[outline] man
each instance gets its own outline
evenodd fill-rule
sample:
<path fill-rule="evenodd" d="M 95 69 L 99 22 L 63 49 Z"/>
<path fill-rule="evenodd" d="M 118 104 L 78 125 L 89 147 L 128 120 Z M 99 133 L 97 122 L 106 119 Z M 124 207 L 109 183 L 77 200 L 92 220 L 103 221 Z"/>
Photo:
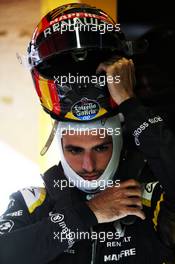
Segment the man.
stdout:
<path fill-rule="evenodd" d="M 0 219 L 0 263 L 4 264 L 15 263 L 36 264 L 51 263 L 111 263 L 115 262 L 129 264 L 153 264 L 174 263 L 173 249 L 174 251 L 175 213 L 174 202 L 175 198 L 174 189 L 175 184 L 174 175 L 175 170 L 174 166 L 175 140 L 172 134 L 165 127 L 162 118 L 153 114 L 150 110 L 143 107 L 134 97 L 133 89 L 134 83 L 134 66 L 132 61 L 120 56 L 100 64 L 97 69 L 98 73 L 105 72 L 107 77 L 120 76 L 120 83 L 108 82 L 108 89 L 112 99 L 119 108 L 119 112 L 123 114 L 122 130 L 118 116 L 109 117 L 105 116 L 96 121 L 89 120 L 86 124 L 78 122 L 66 123 L 60 122 L 57 130 L 58 146 L 60 153 L 60 164 L 49 169 L 43 176 L 45 188 L 30 187 L 12 194 L 10 203 L 7 210 Z M 37 77 L 36 69 L 43 74 L 42 70 L 49 75 L 53 74 L 52 70 L 53 64 L 47 64 L 48 55 L 43 58 L 50 49 L 42 49 L 44 41 L 37 46 L 30 59 L 34 58 L 33 71 Z M 47 101 L 42 94 L 47 87 L 41 84 L 41 78 L 37 88 L 43 104 L 54 115 L 59 113 L 54 93 L 53 97 L 53 83 L 47 84 L 51 92 L 51 98 Z M 46 43 L 52 38 L 52 30 L 55 30 L 56 26 L 45 31 Z M 83 52 L 80 61 L 85 58 Z M 53 102 L 53 110 L 51 107 L 51 99 Z M 92 118 L 90 114 L 85 118 Z M 55 41 L 56 35 L 51 41 Z"/>
<path fill-rule="evenodd" d="M 113 162 L 110 172 L 114 166 L 118 173 L 113 175 L 111 179 L 115 179 L 114 183 L 107 187 L 108 180 L 103 186 L 105 190 L 100 190 L 98 180 L 105 173 L 118 144 L 119 151 L 117 155 L 120 156 L 121 140 L 121 135 L 101 134 L 100 129 L 105 127 L 105 122 L 111 122 L 112 129 L 120 126 L 117 116 L 103 121 L 93 121 L 93 125 L 86 125 L 91 132 L 96 128 L 97 132 L 81 135 L 76 132 L 72 135 L 66 133 L 66 125 L 60 123 L 59 128 L 63 127 L 62 134 L 57 136 L 61 146 L 61 164 L 50 169 L 44 176 L 46 190 L 37 188 L 24 189 L 12 195 L 10 204 L 8 209 L 1 218 L 0 259 L 2 264 L 15 263 L 71 263 L 75 262 L 94 263 L 152 263 L 163 264 L 173 260 L 175 218 L 174 197 L 174 139 L 170 132 L 164 127 L 162 119 L 140 105 L 133 97 L 133 66 L 132 61 L 122 58 L 114 62 L 99 65 L 98 71 L 105 70 L 107 74 L 113 76 L 118 74 L 122 77 L 119 86 L 113 83 L 108 85 L 111 96 L 119 106 L 125 118 L 125 132 L 127 136 L 135 139 L 135 144 L 139 151 L 139 155 L 132 156 L 128 153 L 123 153 L 118 170 L 118 161 Z M 146 162 L 154 174 L 155 182 L 148 183 L 150 175 Z M 87 186 L 82 184 L 78 185 L 77 176 L 88 182 Z M 147 183 L 144 188 L 136 180 L 136 176 L 139 181 L 143 181 Z M 96 185 L 91 186 L 92 180 L 98 181 Z M 72 170 L 76 178 L 71 177 Z M 65 183 L 60 189 L 60 182 Z M 120 184 L 115 180 L 121 179 Z M 83 125 L 77 124 L 80 129 Z"/>

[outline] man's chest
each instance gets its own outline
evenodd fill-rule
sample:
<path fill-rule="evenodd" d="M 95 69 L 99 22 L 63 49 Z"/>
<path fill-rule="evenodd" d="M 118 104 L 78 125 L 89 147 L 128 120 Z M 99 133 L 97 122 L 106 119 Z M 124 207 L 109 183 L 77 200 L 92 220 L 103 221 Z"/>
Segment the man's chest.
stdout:
<path fill-rule="evenodd" d="M 62 264 L 62 263 L 71 264 L 75 263 L 92 264 L 118 263 L 119 264 L 163 264 L 163 257 L 159 255 L 161 255 L 161 249 L 159 244 L 154 236 L 151 232 L 155 232 L 149 228 L 149 223 L 145 224 L 141 223 L 135 224 L 129 226 L 123 225 L 118 221 L 114 223 L 99 225 L 91 230 L 89 233 L 83 234 L 77 233 L 77 238 L 81 240 L 74 244 L 72 248 L 66 251 L 58 257 L 58 262 L 53 262 L 53 264 L 57 263 Z"/>

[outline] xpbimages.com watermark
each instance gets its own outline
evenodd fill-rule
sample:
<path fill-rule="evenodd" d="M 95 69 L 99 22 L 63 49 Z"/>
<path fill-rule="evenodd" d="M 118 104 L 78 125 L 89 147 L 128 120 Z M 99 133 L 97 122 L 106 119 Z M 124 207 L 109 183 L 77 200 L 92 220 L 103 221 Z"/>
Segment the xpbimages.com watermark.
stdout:
<path fill-rule="evenodd" d="M 80 22 L 81 23 L 69 23 L 63 22 L 61 23 L 56 23 L 48 28 L 44 31 L 44 37 L 46 38 L 50 35 L 55 32 L 60 32 L 58 33 L 62 34 L 69 31 L 70 32 L 77 32 L 75 31 L 82 32 L 98 32 L 102 35 L 103 35 L 108 32 L 114 32 L 112 31 L 119 32 L 120 30 L 120 24 L 114 24 L 116 25 L 106 23 L 96 24 L 87 24 L 89 23 L 84 24 Z"/>
<path fill-rule="evenodd" d="M 54 77 L 54 83 L 58 83 L 57 84 L 62 86 L 68 84 L 75 84 L 76 82 L 77 86 L 79 84 L 92 84 L 97 85 L 101 87 L 103 87 L 108 84 L 113 84 L 111 83 L 119 84 L 120 82 L 120 76 L 118 75 L 113 76 L 99 75 L 90 75 L 92 76 L 86 75 L 79 75 L 79 73 L 78 73 L 75 75 L 68 73 L 67 75 L 55 76 Z"/>
<path fill-rule="evenodd" d="M 64 242 L 67 241 L 70 247 L 78 240 L 99 240 L 99 242 L 104 242 L 107 240 L 118 240 L 122 237 L 122 233 L 120 231 L 116 231 L 115 233 L 110 231 L 106 232 L 102 231 L 101 232 L 97 232 L 91 229 L 90 231 L 81 231 L 77 229 L 76 231 L 71 231 L 67 224 L 65 220 L 65 216 L 64 214 L 56 213 L 55 214 L 51 214 L 50 218 L 51 222 L 57 225 L 61 230 L 58 232 L 54 232 L 54 240 L 56 239 L 60 241 L 60 242 Z"/>
<path fill-rule="evenodd" d="M 94 136 L 98 136 L 103 139 L 108 136 L 120 136 L 121 134 L 121 129 L 120 127 L 116 127 L 115 129 L 109 127 L 107 128 L 91 128 L 91 129 L 87 127 L 81 127 L 83 128 L 77 127 L 78 128 L 72 127 L 70 124 L 66 127 L 58 127 L 57 131 L 57 135 L 62 137 L 67 135 L 72 136 L 76 135 L 85 136 L 90 136 L 88 135 Z M 83 110 L 87 110 L 89 109 L 85 109 Z M 79 110 L 78 108 L 77 110 Z"/>
<path fill-rule="evenodd" d="M 62 34 L 69 31 L 70 32 L 77 32 L 75 31 L 82 32 L 98 32 L 103 35 L 104 34 L 108 32 L 118 32 L 122 29 L 120 29 L 120 24 L 113 24 L 108 22 L 103 19 L 99 19 L 98 15 L 92 14 L 84 13 L 82 18 L 80 13 L 69 13 L 71 14 L 66 14 L 55 19 L 50 22 L 50 27 L 44 30 L 44 37 L 46 38 L 53 34 L 53 33 L 58 32 Z"/>
<path fill-rule="evenodd" d="M 102 191 L 106 189 L 106 188 L 110 188 L 114 187 L 119 188 L 120 186 L 120 180 L 118 179 L 114 181 L 109 179 L 107 180 L 100 180 L 84 181 L 83 179 L 78 181 L 69 181 L 65 179 L 66 180 L 56 180 L 54 179 L 53 183 L 53 187 L 56 188 L 57 188 L 60 190 L 62 190 L 67 187 L 72 188 L 76 187 L 81 189 L 82 188 L 86 189 L 87 188 L 89 189 L 90 187 L 94 189 L 97 189 L 97 187 L 99 191 Z"/>
<path fill-rule="evenodd" d="M 114 233 L 109 231 L 110 232 L 106 232 L 102 231 L 98 233 L 94 231 L 88 232 L 79 231 L 73 232 L 68 229 L 66 229 L 61 232 L 54 232 L 54 239 L 57 239 L 62 242 L 72 240 L 70 241 L 79 240 L 97 240 L 101 243 L 106 241 L 115 240 L 119 240 L 120 238 L 120 232 L 115 231 L 117 232 Z"/>

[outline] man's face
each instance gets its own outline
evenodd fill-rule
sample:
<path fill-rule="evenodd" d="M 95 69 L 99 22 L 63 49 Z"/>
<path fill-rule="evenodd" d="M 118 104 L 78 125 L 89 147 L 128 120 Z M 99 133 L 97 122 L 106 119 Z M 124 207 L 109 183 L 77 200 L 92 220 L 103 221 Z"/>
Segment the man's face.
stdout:
<path fill-rule="evenodd" d="M 79 135 L 78 134 L 72 135 L 67 134 L 63 136 L 62 143 L 63 148 L 64 156 L 70 167 L 81 177 L 86 180 L 95 180 L 99 178 L 102 174 L 106 168 L 111 158 L 112 154 L 112 137 L 107 135 L 102 138 L 98 135 L 85 134 Z"/>

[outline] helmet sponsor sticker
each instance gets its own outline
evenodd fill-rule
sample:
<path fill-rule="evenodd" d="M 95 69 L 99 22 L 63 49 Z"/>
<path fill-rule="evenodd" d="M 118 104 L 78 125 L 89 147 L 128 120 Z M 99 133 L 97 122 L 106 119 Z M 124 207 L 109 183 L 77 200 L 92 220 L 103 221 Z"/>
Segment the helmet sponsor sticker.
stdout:
<path fill-rule="evenodd" d="M 75 117 L 81 120 L 85 120 L 85 121 L 93 119 L 97 116 L 100 110 L 100 106 L 96 101 L 86 98 L 84 98 L 74 104 L 71 109 L 72 112 Z"/>
<path fill-rule="evenodd" d="M 63 13 L 69 10 L 74 9 L 80 9 L 80 10 L 84 8 L 84 9 L 91 8 L 93 11 L 93 9 L 96 10 L 97 10 L 97 9 L 86 4 L 78 3 L 68 3 L 70 4 L 66 4 L 58 7 L 50 11 L 50 13 L 49 13 L 51 17 L 51 19 L 55 19 L 57 17 L 62 14 L 65 16 L 65 14 L 63 14 Z M 105 13 L 101 12 L 100 13 L 104 16 L 108 16 Z"/>
<path fill-rule="evenodd" d="M 2 235 L 11 231 L 14 225 L 14 222 L 11 220 L 0 220 L 0 235 Z"/>

